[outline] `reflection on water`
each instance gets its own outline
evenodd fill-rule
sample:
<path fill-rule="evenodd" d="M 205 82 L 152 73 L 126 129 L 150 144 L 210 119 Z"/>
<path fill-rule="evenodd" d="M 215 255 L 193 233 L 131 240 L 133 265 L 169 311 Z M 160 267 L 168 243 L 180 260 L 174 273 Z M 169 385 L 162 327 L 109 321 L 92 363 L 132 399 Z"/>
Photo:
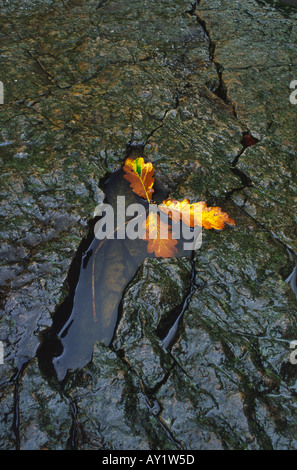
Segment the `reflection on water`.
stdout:
<path fill-rule="evenodd" d="M 286 281 L 291 287 L 297 298 L 297 263 L 294 269 L 290 275 L 286 280 Z"/>
<path fill-rule="evenodd" d="M 111 342 L 116 324 L 118 309 L 125 287 L 131 280 L 147 255 L 142 245 L 132 257 L 126 240 L 107 240 L 96 254 L 100 240 L 94 239 L 82 260 L 79 280 L 75 293 L 71 315 L 59 334 L 63 347 L 63 354 L 53 361 L 59 379 L 63 379 L 68 369 L 81 368 L 91 360 L 94 343 L 99 340 L 108 346 Z M 93 299 L 93 283 L 95 291 Z M 95 309 L 92 307 L 94 299 Z"/>
<path fill-rule="evenodd" d="M 51 358 L 58 379 L 63 380 L 69 370 L 79 369 L 86 365 L 91 360 L 94 343 L 99 340 L 108 346 L 112 341 L 117 323 L 119 306 L 125 289 L 135 275 L 145 258 L 156 256 L 147 252 L 147 243 L 139 239 L 134 240 L 126 239 L 112 239 L 98 240 L 95 236 L 81 258 L 78 281 L 71 306 L 71 312 L 66 322 L 57 333 L 62 349 Z M 119 170 L 110 176 L 105 186 L 106 202 L 114 208 L 116 214 L 116 201 L 117 195 L 124 195 L 126 206 L 137 203 L 142 203 L 147 211 L 148 203 L 133 193 L 128 182 L 123 177 L 123 171 Z M 190 250 L 184 252 L 183 245 L 184 240 L 180 239 L 177 246 L 178 250 L 177 257 L 192 255 Z M 155 197 L 157 201 L 165 198 L 166 194 L 155 184 L 156 190 Z"/>

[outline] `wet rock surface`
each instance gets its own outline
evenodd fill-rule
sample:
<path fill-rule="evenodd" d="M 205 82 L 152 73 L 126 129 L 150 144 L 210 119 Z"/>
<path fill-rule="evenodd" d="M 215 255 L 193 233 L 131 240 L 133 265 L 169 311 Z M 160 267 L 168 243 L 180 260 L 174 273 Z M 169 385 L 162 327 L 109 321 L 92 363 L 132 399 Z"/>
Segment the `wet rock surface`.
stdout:
<path fill-rule="evenodd" d="M 0 106 L 1 224 L 1 296 L 0 339 L 4 345 L 4 364 L 0 366 L 0 447 L 8 449 L 297 449 L 296 391 L 297 366 L 290 363 L 290 342 L 297 339 L 296 296 L 286 280 L 294 269 L 296 248 L 296 107 L 289 102 L 290 82 L 297 78 L 297 9 L 282 2 L 253 0 L 175 1 L 105 1 L 97 10 L 98 1 L 9 1 L 0 6 L 1 76 L 5 91 L 4 104 Z M 70 374 L 62 384 L 47 373 L 38 354 L 44 333 L 52 327 L 54 314 L 68 293 L 68 271 L 83 237 L 87 237 L 94 209 L 104 198 L 99 179 L 121 166 L 128 149 L 142 148 L 145 158 L 153 161 L 159 181 L 169 189 L 171 197 L 185 197 L 219 205 L 236 220 L 236 227 L 219 232 L 203 232 L 203 244 L 191 259 L 146 260 L 123 295 L 118 326 L 110 348 L 97 342 L 91 364 Z M 182 318 L 172 345 L 165 347 L 162 340 L 182 311 Z"/>

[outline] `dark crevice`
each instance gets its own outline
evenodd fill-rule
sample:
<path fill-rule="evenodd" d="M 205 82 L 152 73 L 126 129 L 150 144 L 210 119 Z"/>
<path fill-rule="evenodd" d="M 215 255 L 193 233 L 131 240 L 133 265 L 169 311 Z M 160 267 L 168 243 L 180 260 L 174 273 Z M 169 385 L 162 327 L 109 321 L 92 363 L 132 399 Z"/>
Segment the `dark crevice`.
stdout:
<path fill-rule="evenodd" d="M 191 8 L 190 9 L 185 11 L 185 13 L 192 15 L 190 16 L 195 16 L 195 11 L 200 2 L 200 0 L 195 0 L 193 4 L 191 4 Z"/>
<path fill-rule="evenodd" d="M 171 374 L 173 366 L 172 366 L 171 370 L 167 371 L 164 375 L 164 377 L 151 388 L 150 388 L 146 390 L 146 394 L 149 398 L 153 400 L 155 395 L 158 391 L 167 381 Z"/>
<path fill-rule="evenodd" d="M 237 120 L 237 115 L 236 108 L 235 104 L 229 99 L 228 94 L 227 86 L 225 84 L 223 79 L 221 66 L 217 63 L 213 61 L 216 67 L 217 72 L 219 81 L 219 85 L 217 88 L 214 92 L 214 94 L 220 98 L 232 111 L 232 113 Z"/>
<path fill-rule="evenodd" d="M 175 439 L 167 424 L 162 418 L 160 415 L 163 410 L 163 408 L 155 397 L 150 399 L 146 396 L 145 395 L 146 402 L 149 410 L 152 415 L 156 419 L 158 423 L 162 428 L 167 438 L 173 443 L 177 450 L 185 449 L 182 443 Z"/>
<path fill-rule="evenodd" d="M 233 190 L 228 191 L 224 194 L 224 198 L 227 200 L 231 198 L 233 194 L 234 194 L 243 190 L 247 187 L 243 185 L 238 187 L 231 189 Z"/>
<path fill-rule="evenodd" d="M 177 109 L 179 105 L 179 98 L 177 94 L 175 97 L 175 104 L 173 108 L 166 109 L 163 116 L 160 120 L 161 121 L 160 124 L 149 133 L 144 144 L 143 149 L 147 146 L 150 140 L 150 139 L 154 134 L 156 132 L 161 128 L 162 128 L 167 115 L 169 113 L 170 109 Z"/>
<path fill-rule="evenodd" d="M 251 179 L 241 170 L 235 167 L 230 167 L 231 172 L 236 176 L 238 176 L 242 182 L 243 188 L 251 187 L 253 184 Z"/>
<path fill-rule="evenodd" d="M 237 119 L 236 107 L 234 103 L 230 99 L 228 96 L 228 90 L 226 85 L 223 79 L 223 70 L 224 70 L 223 66 L 214 60 L 215 53 L 216 47 L 216 43 L 212 40 L 209 32 L 205 22 L 199 15 L 197 8 L 200 2 L 201 1 L 196 1 L 193 5 L 191 10 L 189 10 L 186 12 L 197 18 L 197 22 L 200 24 L 209 43 L 209 58 L 216 68 L 219 84 L 213 92 L 216 96 L 220 98 L 226 106 L 231 109 L 233 115 Z"/>
<path fill-rule="evenodd" d="M 162 120 L 161 124 L 152 130 L 148 135 L 145 142 L 144 146 L 145 148 L 148 144 L 150 139 L 154 134 L 156 132 L 163 126 L 163 120 Z M 168 111 L 167 109 L 163 118 L 164 119 L 166 115 L 168 112 Z"/>
<path fill-rule="evenodd" d="M 192 265 L 190 283 L 188 290 L 184 299 L 181 304 L 176 307 L 168 313 L 165 318 L 161 320 L 157 328 L 156 333 L 158 337 L 162 340 L 165 348 L 169 351 L 173 345 L 176 341 L 178 337 L 180 326 L 182 322 L 184 314 L 188 307 L 192 297 L 194 293 L 198 287 L 196 283 L 196 274 L 194 258 L 194 253 L 192 253 Z"/>
<path fill-rule="evenodd" d="M 78 423 L 77 419 L 78 411 L 77 405 L 75 401 L 70 401 L 70 407 L 72 418 L 72 425 L 70 431 L 70 436 L 67 443 L 67 447 L 71 450 L 77 450 L 77 443 L 78 427 Z"/>
<path fill-rule="evenodd" d="M 296 263 L 294 268 L 290 275 L 287 277 L 286 281 L 290 286 L 294 293 L 295 293 L 297 299 L 297 260 L 296 258 Z"/>
<path fill-rule="evenodd" d="M 232 161 L 230 167 L 230 171 L 236 176 L 240 178 L 242 184 L 238 187 L 234 188 L 226 193 L 225 196 L 226 199 L 230 198 L 234 193 L 242 190 L 248 187 L 252 187 L 253 183 L 251 179 L 240 169 L 237 166 L 239 160 L 244 153 L 247 148 L 256 144 L 259 140 L 250 134 L 251 133 L 247 131 L 243 132 L 241 142 L 242 148 Z"/>
<path fill-rule="evenodd" d="M 245 150 L 245 148 L 242 148 L 240 152 L 236 155 L 231 164 L 231 168 L 234 168 L 237 164 L 239 160 L 239 159 L 244 152 Z"/>
<path fill-rule="evenodd" d="M 15 435 L 16 445 L 16 450 L 20 450 L 20 420 L 19 399 L 19 388 L 18 390 L 19 384 L 18 379 L 17 377 L 15 381 L 14 394 L 14 413 L 13 426 L 13 430 Z"/>
<path fill-rule="evenodd" d="M 95 10 L 97 11 L 98 10 L 104 6 L 108 1 L 109 0 L 101 0 L 97 5 Z"/>
<path fill-rule="evenodd" d="M 19 380 L 24 370 L 30 361 L 26 362 L 23 362 L 19 367 L 17 371 L 13 377 L 11 378 L 11 382 L 14 382 L 14 415 L 12 428 L 15 435 L 15 450 L 20 450 L 21 448 L 20 431 L 20 419 L 19 396 Z"/>
<path fill-rule="evenodd" d="M 161 123 L 150 131 L 144 141 L 140 142 L 134 139 L 134 132 L 133 119 L 131 119 L 132 131 L 131 139 L 127 144 L 127 156 L 135 158 L 141 156 L 143 157 L 145 148 L 148 145 L 151 138 L 163 125 L 163 123 L 170 109 L 166 109 L 163 115 L 160 119 L 155 119 L 157 117 L 149 116 L 152 120 L 156 120 Z M 173 109 L 177 108 L 179 104 L 178 95 L 175 98 L 175 106 Z"/>
<path fill-rule="evenodd" d="M 162 408 L 155 396 L 153 396 L 153 392 L 156 393 L 159 388 L 167 381 L 172 371 L 167 372 L 164 377 L 154 388 L 149 390 L 145 385 L 142 379 L 132 365 L 125 356 L 124 350 L 116 350 L 111 347 L 111 348 L 116 355 L 138 380 L 140 387 L 149 411 L 152 415 L 157 421 L 164 431 L 167 437 L 175 446 L 178 450 L 183 449 L 183 445 L 174 438 L 172 434 L 167 425 L 159 415 L 161 414 Z"/>
<path fill-rule="evenodd" d="M 21 450 L 20 427 L 20 416 L 19 397 L 20 399 L 19 392 L 19 381 L 25 369 L 28 365 L 32 359 L 27 360 L 27 359 L 20 360 L 19 358 L 17 369 L 10 379 L 5 380 L 0 383 L 0 388 L 7 387 L 12 384 L 14 385 L 13 394 L 13 415 L 12 430 L 14 434 L 15 438 L 15 450 Z"/>
<path fill-rule="evenodd" d="M 37 351 L 37 356 L 40 369 L 45 378 L 51 381 L 53 377 L 56 377 L 56 372 L 52 361 L 53 357 L 57 357 L 62 353 L 63 349 L 61 342 L 58 335 L 62 328 L 66 323 L 71 314 L 73 306 L 73 301 L 76 287 L 78 282 L 80 271 L 81 262 L 88 256 L 87 250 L 94 235 L 94 226 L 97 220 L 97 217 L 89 222 L 89 230 L 87 235 L 82 241 L 70 266 L 64 288 L 66 290 L 67 287 L 67 295 L 61 304 L 59 304 L 53 316 L 53 321 L 52 326 L 45 330 L 41 335 L 41 344 Z"/>
<path fill-rule="evenodd" d="M 168 426 L 161 417 L 157 416 L 158 423 L 160 424 L 169 440 L 173 443 L 178 450 L 182 450 L 184 449 L 184 445 L 180 442 L 175 439 L 168 427 Z"/>

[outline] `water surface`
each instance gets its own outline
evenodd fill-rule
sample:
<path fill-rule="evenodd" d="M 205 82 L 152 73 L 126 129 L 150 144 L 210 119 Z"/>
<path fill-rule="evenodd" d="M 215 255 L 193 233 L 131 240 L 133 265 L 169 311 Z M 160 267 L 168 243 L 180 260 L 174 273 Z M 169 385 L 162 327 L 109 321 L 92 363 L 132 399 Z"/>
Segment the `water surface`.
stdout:
<path fill-rule="evenodd" d="M 57 314 L 68 318 L 61 324 L 59 317 L 55 320 L 60 326 L 54 339 L 52 333 L 50 341 L 56 343 L 55 347 L 49 347 L 51 357 L 46 359 L 51 361 L 58 380 L 63 380 L 69 370 L 75 370 L 81 368 L 91 361 L 94 345 L 97 340 L 109 346 L 113 338 L 118 320 L 119 307 L 125 290 L 146 258 L 156 256 L 147 252 L 147 243 L 141 239 L 130 240 L 130 238 L 118 239 L 115 232 L 114 238 L 106 237 L 103 241 L 93 236 L 89 245 L 82 253 L 80 257 L 78 280 L 72 298 L 68 298 L 59 308 Z M 148 203 L 133 193 L 128 182 L 123 177 L 123 170 L 121 169 L 111 175 L 105 184 L 106 203 L 110 204 L 114 209 L 116 221 L 117 219 L 117 195 L 125 196 L 125 207 L 131 204 L 142 204 L 146 211 L 149 207 Z M 191 250 L 184 250 L 183 245 L 184 239 L 179 239 L 177 246 L 178 250 L 176 257 L 191 256 Z M 154 197 L 158 203 L 166 197 L 165 190 L 156 183 Z M 49 346 L 45 343 L 43 347 L 44 350 Z M 78 269 L 77 264 L 74 269 Z"/>

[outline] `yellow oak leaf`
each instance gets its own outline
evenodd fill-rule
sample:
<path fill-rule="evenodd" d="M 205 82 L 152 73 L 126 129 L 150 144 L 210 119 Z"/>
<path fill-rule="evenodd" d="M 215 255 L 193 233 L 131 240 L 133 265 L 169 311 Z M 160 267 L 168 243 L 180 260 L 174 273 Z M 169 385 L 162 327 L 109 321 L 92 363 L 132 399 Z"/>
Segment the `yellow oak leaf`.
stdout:
<path fill-rule="evenodd" d="M 148 253 L 155 253 L 155 256 L 163 258 L 169 257 L 173 257 L 177 252 L 177 240 L 173 238 L 171 227 L 160 220 L 160 215 L 154 212 L 150 212 L 143 226 L 146 230 L 143 236 L 143 240 L 147 241 L 148 243 L 147 249 Z"/>
<path fill-rule="evenodd" d="M 167 199 L 158 206 L 161 211 L 165 213 L 175 222 L 181 220 L 189 227 L 201 226 L 207 229 L 215 229 L 220 230 L 224 228 L 226 224 L 231 225 L 235 225 L 235 221 L 230 218 L 228 214 L 222 211 L 220 207 L 207 207 L 207 204 L 203 201 L 190 204 L 190 200 L 186 199 L 179 201 L 172 199 Z"/>
<path fill-rule="evenodd" d="M 150 204 L 152 197 L 154 191 L 153 187 L 154 183 L 154 168 L 151 162 L 145 163 L 143 158 L 141 157 L 134 159 L 128 157 L 125 162 L 123 169 L 125 173 L 124 178 L 129 182 L 132 189 L 134 193 L 141 197 L 145 198 Z"/>
<path fill-rule="evenodd" d="M 226 224 L 236 226 L 235 221 L 229 217 L 227 213 L 222 211 L 220 207 L 207 207 L 206 203 L 203 201 L 202 214 L 202 226 L 207 229 L 212 229 L 220 230 L 224 228 Z"/>

